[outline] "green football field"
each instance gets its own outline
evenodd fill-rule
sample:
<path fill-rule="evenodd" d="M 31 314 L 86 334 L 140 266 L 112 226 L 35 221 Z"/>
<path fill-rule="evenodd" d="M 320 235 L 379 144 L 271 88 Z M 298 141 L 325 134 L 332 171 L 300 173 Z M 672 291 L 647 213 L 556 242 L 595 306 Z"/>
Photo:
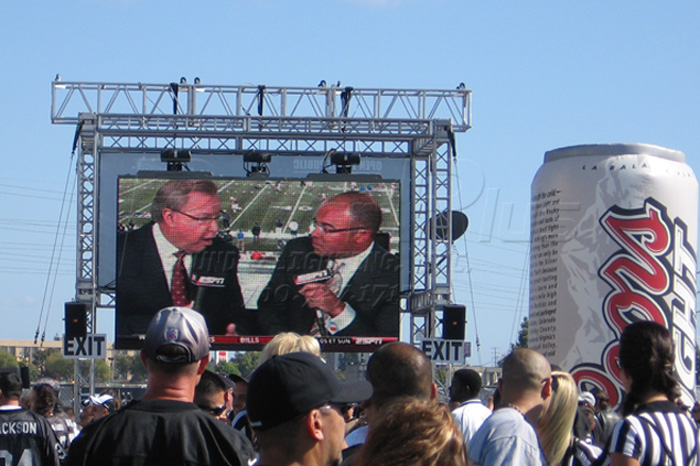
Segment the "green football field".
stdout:
<path fill-rule="evenodd" d="M 344 181 L 260 180 L 237 179 L 233 180 L 216 180 L 223 211 L 228 220 L 220 225 L 223 234 L 228 232 L 235 244 L 239 245 L 238 232 L 244 233 L 243 250 L 248 251 L 254 249 L 263 252 L 277 252 L 286 240 L 294 237 L 295 227 L 297 237 L 311 233 L 316 208 L 326 199 L 343 192 L 355 190 L 365 192 L 372 196 L 382 209 L 383 217 L 382 231 L 389 234 L 391 250 L 396 254 L 399 243 L 399 215 L 400 195 L 397 183 L 377 183 L 367 184 Z M 137 228 L 149 222 L 151 202 L 159 188 L 168 180 L 161 179 L 122 178 L 119 185 L 119 224 L 124 228 Z M 260 244 L 254 244 L 252 230 L 256 224 L 261 227 Z"/>

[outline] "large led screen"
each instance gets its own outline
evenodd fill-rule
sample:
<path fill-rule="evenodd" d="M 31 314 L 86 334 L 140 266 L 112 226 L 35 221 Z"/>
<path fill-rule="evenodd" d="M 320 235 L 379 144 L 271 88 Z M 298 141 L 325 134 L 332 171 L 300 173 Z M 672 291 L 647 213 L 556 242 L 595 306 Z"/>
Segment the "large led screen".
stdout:
<path fill-rule="evenodd" d="M 165 173 L 161 176 L 125 176 L 118 179 L 116 290 L 116 344 L 118 348 L 140 348 L 149 321 L 159 309 L 176 304 L 194 307 L 206 317 L 214 348 L 246 349 L 263 345 L 277 333 L 287 331 L 318 336 L 325 350 L 348 350 L 399 338 L 400 212 L 400 181 L 365 177 L 339 176 L 299 179 L 189 177 L 186 173 Z"/>

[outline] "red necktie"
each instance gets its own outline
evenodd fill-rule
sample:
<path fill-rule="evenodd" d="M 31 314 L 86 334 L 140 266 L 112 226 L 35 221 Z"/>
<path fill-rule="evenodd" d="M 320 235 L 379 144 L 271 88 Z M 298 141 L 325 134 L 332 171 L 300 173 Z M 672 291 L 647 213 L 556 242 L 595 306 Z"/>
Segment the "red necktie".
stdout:
<path fill-rule="evenodd" d="M 187 254 L 183 251 L 179 251 L 175 254 L 178 259 L 174 266 L 172 274 L 171 295 L 174 306 L 185 306 L 189 304 L 186 287 L 187 271 L 184 263 L 184 259 Z"/>

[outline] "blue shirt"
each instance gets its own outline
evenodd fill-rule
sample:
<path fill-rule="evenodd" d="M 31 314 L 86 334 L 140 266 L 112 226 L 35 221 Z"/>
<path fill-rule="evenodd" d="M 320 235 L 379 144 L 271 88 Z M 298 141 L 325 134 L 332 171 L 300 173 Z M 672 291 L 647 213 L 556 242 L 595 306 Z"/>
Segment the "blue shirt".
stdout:
<path fill-rule="evenodd" d="M 488 418 L 484 422 L 474 435 L 469 443 L 467 451 L 471 461 L 482 466 L 499 466 L 503 465 L 524 466 L 546 466 L 547 464 L 543 454 L 534 428 L 520 412 L 512 408 L 501 408 L 496 411 Z"/>

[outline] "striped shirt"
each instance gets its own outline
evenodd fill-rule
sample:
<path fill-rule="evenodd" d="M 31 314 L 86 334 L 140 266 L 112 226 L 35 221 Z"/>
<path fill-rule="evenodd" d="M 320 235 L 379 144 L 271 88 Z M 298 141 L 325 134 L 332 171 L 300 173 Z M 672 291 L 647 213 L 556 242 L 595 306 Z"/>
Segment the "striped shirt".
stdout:
<path fill-rule="evenodd" d="M 628 416 L 618 423 L 611 438 L 610 453 L 620 453 L 625 456 L 637 459 L 642 466 L 686 466 L 697 465 L 697 440 L 698 430 L 694 421 L 674 404 L 668 401 L 658 401 L 649 403 L 638 407 L 633 414 Z"/>

